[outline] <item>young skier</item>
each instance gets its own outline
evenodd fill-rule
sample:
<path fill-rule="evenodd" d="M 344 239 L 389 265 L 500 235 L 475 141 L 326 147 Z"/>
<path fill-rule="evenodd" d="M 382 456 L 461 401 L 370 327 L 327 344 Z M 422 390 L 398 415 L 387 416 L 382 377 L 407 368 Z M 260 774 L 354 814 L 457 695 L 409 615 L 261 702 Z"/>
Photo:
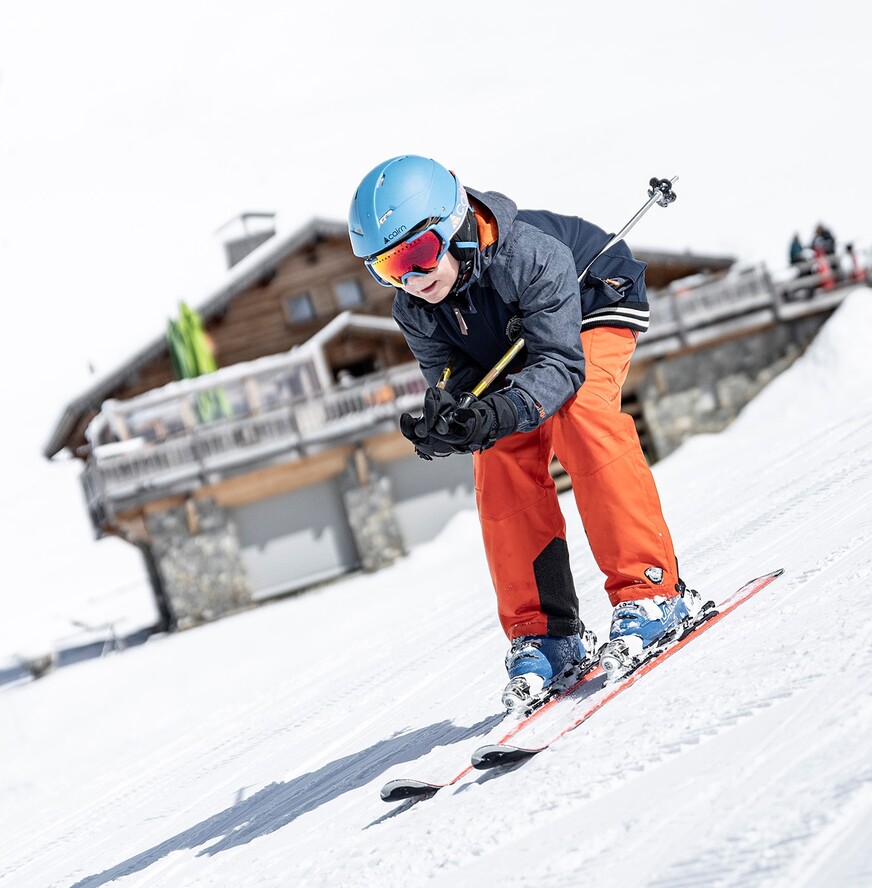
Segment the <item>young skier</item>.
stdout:
<path fill-rule="evenodd" d="M 582 219 L 541 211 L 521 210 L 503 194 L 465 189 L 453 173 L 429 158 L 407 155 L 382 162 L 363 178 L 352 200 L 349 219 L 350 243 L 378 283 L 397 289 L 392 312 L 427 380 L 422 417 L 401 416 L 401 430 L 424 459 L 472 452 L 478 512 L 501 623 L 512 645 L 505 659 L 509 680 L 503 699 L 511 709 L 592 656 L 597 641 L 581 622 L 569 560 L 565 524 L 548 466 L 554 453 L 571 478 L 575 499 L 595 560 L 606 577 L 605 588 L 614 611 L 604 656 L 615 672 L 695 612 L 700 598 L 679 579 L 672 541 L 632 418 L 620 412 L 621 393 L 638 334 L 648 329 L 649 312 L 642 264 L 621 241 L 596 259 L 580 283 L 578 278 L 611 238 L 604 230 Z M 526 346 L 490 392 L 474 398 L 470 391 L 521 335 Z"/>

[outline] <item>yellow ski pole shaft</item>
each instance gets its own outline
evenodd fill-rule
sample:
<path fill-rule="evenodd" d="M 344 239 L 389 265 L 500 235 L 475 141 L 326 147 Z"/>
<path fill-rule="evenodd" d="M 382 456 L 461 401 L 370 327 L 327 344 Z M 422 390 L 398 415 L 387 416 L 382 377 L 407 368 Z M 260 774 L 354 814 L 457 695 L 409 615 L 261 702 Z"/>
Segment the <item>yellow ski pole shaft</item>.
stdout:
<path fill-rule="evenodd" d="M 467 394 L 462 397 L 458 404 L 461 407 L 466 407 L 475 399 L 480 397 L 490 386 L 493 382 L 505 369 L 522 349 L 525 345 L 525 341 L 523 337 L 519 337 L 502 357 L 472 390 L 472 392 Z"/>
<path fill-rule="evenodd" d="M 444 389 L 453 371 L 454 360 L 457 353 L 452 354 L 441 375 L 439 380 L 436 385 L 436 389 Z"/>

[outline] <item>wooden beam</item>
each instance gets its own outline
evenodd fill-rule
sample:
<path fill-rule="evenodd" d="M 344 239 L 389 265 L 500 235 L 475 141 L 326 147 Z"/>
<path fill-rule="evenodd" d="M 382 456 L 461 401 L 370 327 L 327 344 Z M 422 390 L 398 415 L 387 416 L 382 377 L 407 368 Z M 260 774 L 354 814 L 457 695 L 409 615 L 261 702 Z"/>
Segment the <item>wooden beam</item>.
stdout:
<path fill-rule="evenodd" d="M 270 466 L 256 471 L 233 477 L 199 489 L 194 494 L 195 498 L 211 498 L 221 506 L 231 508 L 241 506 L 296 489 L 317 484 L 339 475 L 344 471 L 353 452 L 353 447 L 349 445 L 330 450 L 314 456 L 274 466 Z"/>
<path fill-rule="evenodd" d="M 148 538 L 145 520 L 149 515 L 176 508 L 189 508 L 190 500 L 211 499 L 224 508 L 238 507 L 329 480 L 344 472 L 355 453 L 354 445 L 346 445 L 312 456 L 229 478 L 195 490 L 188 496 L 182 494 L 169 496 L 117 513 L 112 527 L 106 529 L 109 533 L 118 528 L 125 533 L 147 542 Z M 393 431 L 364 440 L 363 445 L 367 457 L 376 463 L 385 463 L 414 456 L 414 446 L 398 431 Z"/>
<path fill-rule="evenodd" d="M 212 499 L 220 506 L 230 508 L 241 506 L 297 489 L 323 482 L 339 475 L 345 470 L 354 452 L 353 446 L 348 445 L 306 458 L 233 477 L 195 490 L 190 496 L 176 495 L 165 497 L 134 508 L 117 513 L 114 524 L 129 531 L 135 529 L 140 537 L 143 533 L 145 516 L 170 509 L 187 507 L 190 500 Z"/>
<path fill-rule="evenodd" d="M 414 446 L 398 430 L 366 439 L 363 444 L 367 454 L 372 461 L 378 463 L 391 462 L 414 455 Z"/>

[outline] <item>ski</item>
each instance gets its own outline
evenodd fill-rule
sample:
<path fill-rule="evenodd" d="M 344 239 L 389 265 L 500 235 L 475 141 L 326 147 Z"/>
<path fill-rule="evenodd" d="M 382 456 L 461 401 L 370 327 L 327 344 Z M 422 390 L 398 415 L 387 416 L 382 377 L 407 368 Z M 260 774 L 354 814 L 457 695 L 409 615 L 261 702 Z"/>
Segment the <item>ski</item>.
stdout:
<path fill-rule="evenodd" d="M 381 799 L 387 802 L 392 802 L 416 798 L 427 798 L 451 783 L 430 783 L 412 779 L 396 779 L 385 784 L 380 791 Z M 451 782 L 455 782 L 471 770 L 472 766 L 469 766 Z"/>
<path fill-rule="evenodd" d="M 527 745 L 517 745 L 502 741 L 481 746 L 472 753 L 470 768 L 485 770 L 522 762 L 549 748 L 553 743 L 584 723 L 610 701 L 711 627 L 767 586 L 784 572 L 783 568 L 763 575 L 748 582 L 719 605 L 704 612 L 696 623 L 680 636 L 656 651 L 619 678 L 604 684 L 602 693 L 577 715 L 542 741 Z"/>
<path fill-rule="evenodd" d="M 601 687 L 605 673 L 594 657 L 575 679 L 562 687 L 556 694 L 552 691 L 540 701 L 496 741 L 500 744 L 507 743 L 519 732 L 534 721 L 544 717 L 563 701 L 579 695 L 583 695 L 586 689 L 593 687 L 595 691 Z M 409 778 L 400 778 L 389 781 L 380 789 L 380 796 L 383 801 L 390 802 L 430 798 L 440 790 L 457 783 L 473 770 L 473 766 L 469 764 L 451 778 L 442 782 L 430 782 Z"/>
<path fill-rule="evenodd" d="M 380 797 L 386 802 L 429 799 L 443 789 L 455 785 L 475 769 L 486 770 L 523 761 L 546 749 L 555 741 L 583 723 L 608 702 L 689 642 L 749 599 L 783 573 L 783 569 L 778 569 L 748 582 L 716 606 L 707 601 L 694 623 L 681 634 L 663 645 L 652 649 L 634 669 L 617 680 L 608 681 L 604 668 L 595 660 L 575 681 L 520 720 L 494 742 L 482 745 L 474 751 L 468 764 L 451 778 L 442 782 L 431 782 L 408 778 L 401 778 L 389 781 L 381 788 Z M 547 739 L 525 745 L 510 742 L 515 738 L 527 733 L 538 733 Z M 564 717 L 566 708 L 571 710 L 568 723 Z M 581 705 L 585 707 L 580 715 L 573 715 Z M 550 732 L 547 725 L 554 725 Z"/>

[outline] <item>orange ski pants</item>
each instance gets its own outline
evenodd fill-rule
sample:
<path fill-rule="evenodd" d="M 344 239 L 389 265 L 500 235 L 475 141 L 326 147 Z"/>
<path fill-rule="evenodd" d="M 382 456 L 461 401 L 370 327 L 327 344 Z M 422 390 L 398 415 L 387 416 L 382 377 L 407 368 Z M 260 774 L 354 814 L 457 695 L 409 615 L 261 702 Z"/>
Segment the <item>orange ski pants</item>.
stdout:
<path fill-rule="evenodd" d="M 587 378 L 577 393 L 535 431 L 507 435 L 488 450 L 474 454 L 475 489 L 486 554 L 498 602 L 499 619 L 509 639 L 524 635 L 568 635 L 580 631 L 578 602 L 570 567 L 565 523 L 549 468 L 554 453 L 571 478 L 575 500 L 594 558 L 606 578 L 605 588 L 612 606 L 621 601 L 676 594 L 677 566 L 670 534 L 662 514 L 659 496 L 640 444 L 632 417 L 621 412 L 621 391 L 635 346 L 635 333 L 623 328 L 600 327 L 581 333 Z"/>

